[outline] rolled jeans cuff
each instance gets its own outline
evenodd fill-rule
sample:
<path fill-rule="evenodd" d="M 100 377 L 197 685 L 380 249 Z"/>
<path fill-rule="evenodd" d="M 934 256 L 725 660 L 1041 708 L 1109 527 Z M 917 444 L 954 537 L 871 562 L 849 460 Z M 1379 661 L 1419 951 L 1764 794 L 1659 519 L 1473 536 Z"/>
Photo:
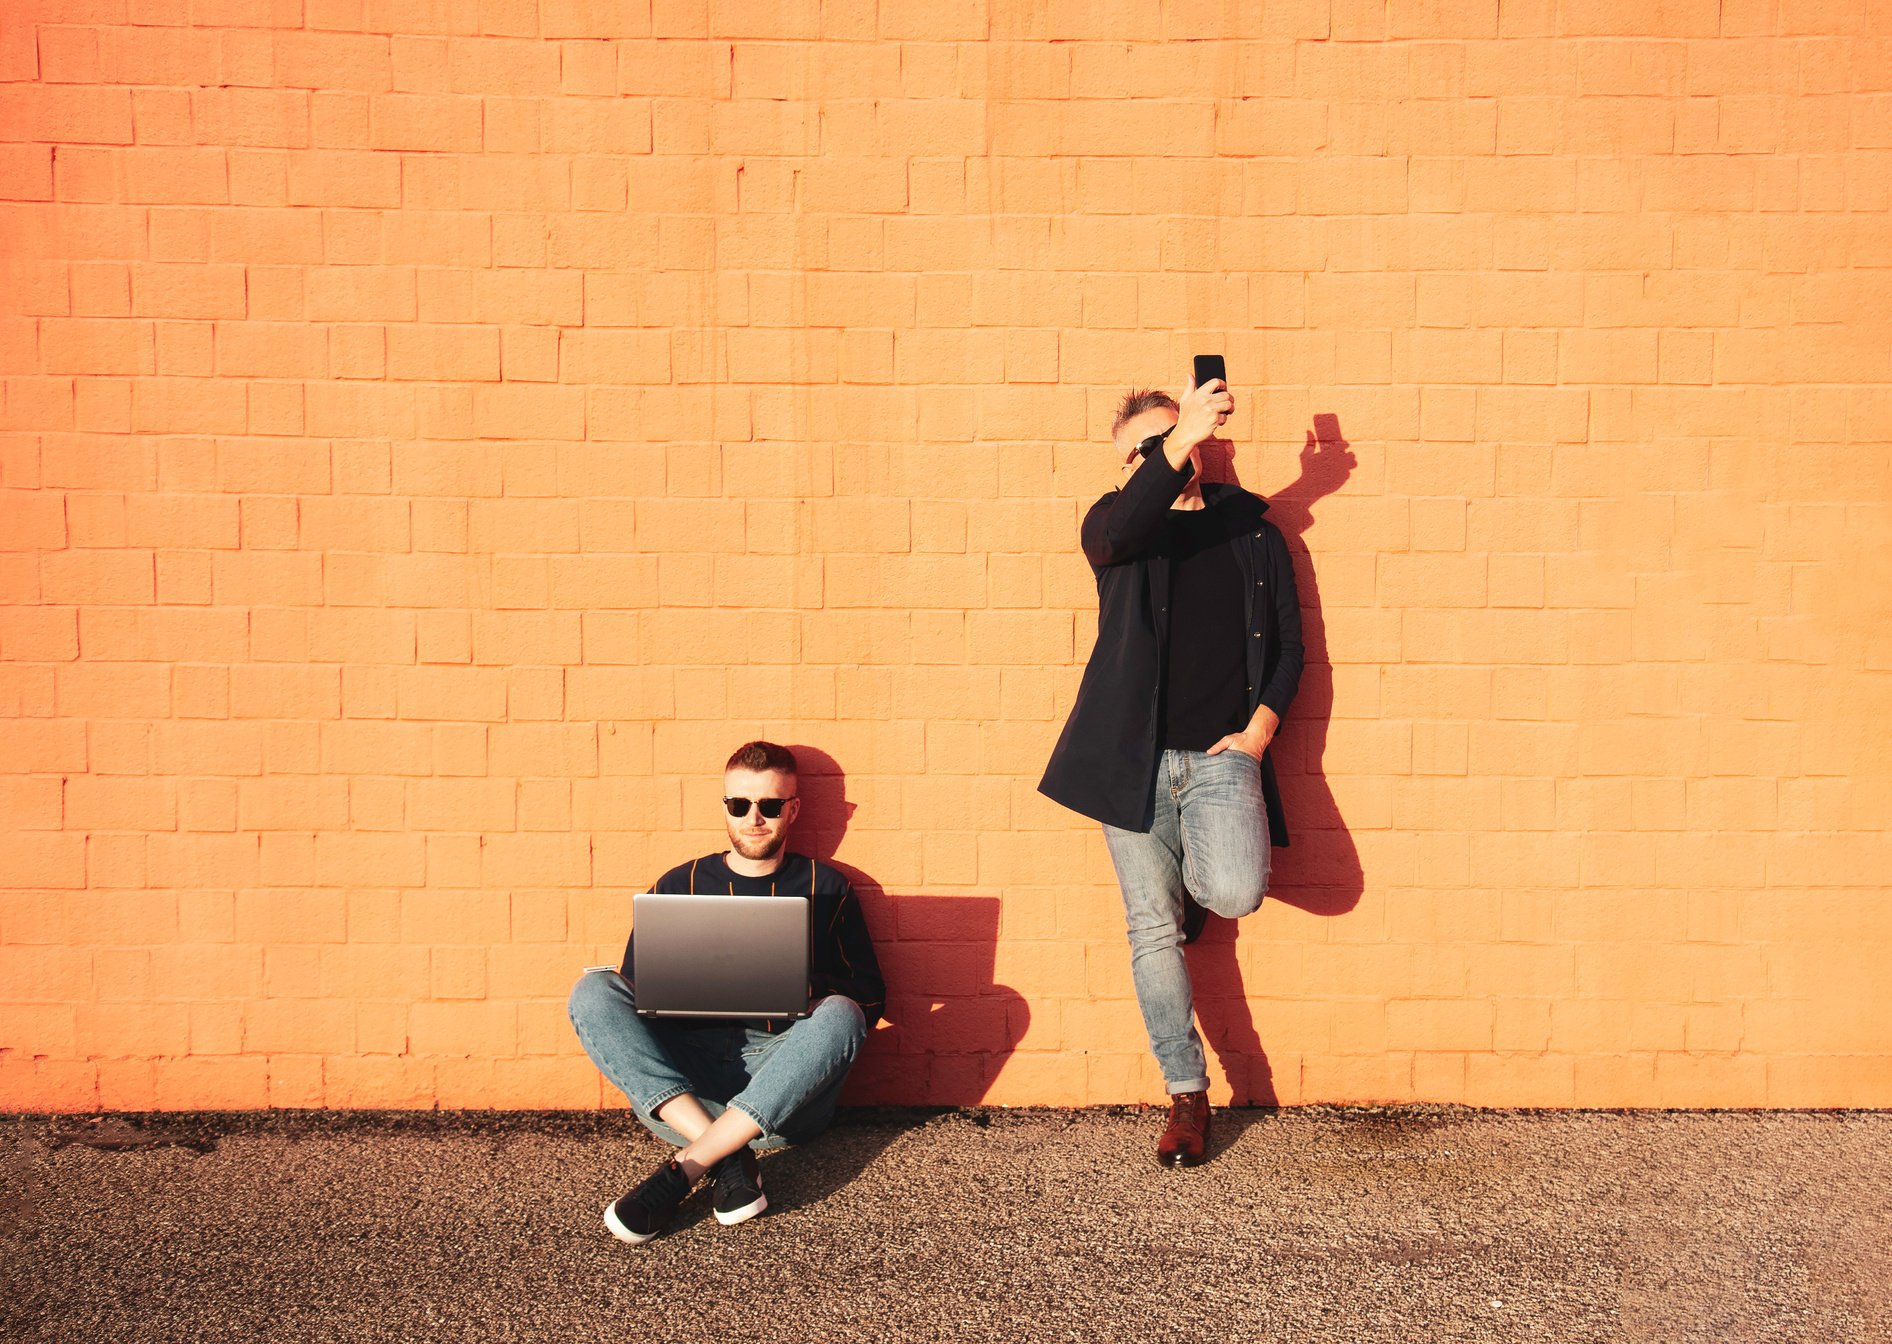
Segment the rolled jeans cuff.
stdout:
<path fill-rule="evenodd" d="M 778 1140 L 782 1137 L 755 1108 L 739 1098 L 727 1102 L 727 1109 L 738 1111 L 753 1122 L 760 1132 L 761 1137 L 766 1140 Z"/>
<path fill-rule="evenodd" d="M 1172 1082 L 1166 1081 L 1166 1088 L 1168 1095 L 1173 1096 L 1196 1092 L 1207 1092 L 1211 1080 L 1205 1076 L 1197 1079 L 1180 1082 Z"/>
<path fill-rule="evenodd" d="M 684 1087 L 675 1087 L 669 1090 L 657 1093 L 651 1101 L 645 1103 L 632 1098 L 634 1110 L 640 1109 L 647 1113 L 652 1119 L 656 1119 L 659 1111 L 672 1100 L 689 1093 L 689 1089 Z"/>

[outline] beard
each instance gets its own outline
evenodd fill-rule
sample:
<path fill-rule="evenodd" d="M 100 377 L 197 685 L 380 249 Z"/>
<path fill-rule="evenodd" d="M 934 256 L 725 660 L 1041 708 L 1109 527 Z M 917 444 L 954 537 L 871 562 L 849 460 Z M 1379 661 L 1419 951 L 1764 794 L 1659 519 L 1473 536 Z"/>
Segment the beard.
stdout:
<path fill-rule="evenodd" d="M 786 830 L 779 830 L 755 839 L 731 826 L 729 834 L 732 846 L 738 855 L 749 861 L 765 861 L 774 857 L 785 845 L 787 834 Z"/>

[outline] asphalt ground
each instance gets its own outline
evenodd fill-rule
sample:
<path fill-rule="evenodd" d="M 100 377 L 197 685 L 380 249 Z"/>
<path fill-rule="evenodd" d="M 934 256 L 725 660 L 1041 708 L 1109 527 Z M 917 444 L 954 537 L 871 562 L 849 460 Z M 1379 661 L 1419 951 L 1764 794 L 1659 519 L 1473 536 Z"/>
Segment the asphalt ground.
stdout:
<path fill-rule="evenodd" d="M 670 1233 L 639 1247 L 605 1234 L 599 1212 L 665 1155 L 626 1115 L 306 1113 L 0 1118 L 0 1338 L 9 1341 L 682 1341 L 1347 1340 L 1892 1340 L 1892 1113 L 1614 1113 L 1312 1108 L 1218 1112 L 1211 1162 L 1190 1171 L 1159 1170 L 1152 1161 L 1159 1111 L 850 1111 L 815 1145 L 763 1158 L 769 1212 L 734 1229 L 716 1224 L 699 1189 Z"/>

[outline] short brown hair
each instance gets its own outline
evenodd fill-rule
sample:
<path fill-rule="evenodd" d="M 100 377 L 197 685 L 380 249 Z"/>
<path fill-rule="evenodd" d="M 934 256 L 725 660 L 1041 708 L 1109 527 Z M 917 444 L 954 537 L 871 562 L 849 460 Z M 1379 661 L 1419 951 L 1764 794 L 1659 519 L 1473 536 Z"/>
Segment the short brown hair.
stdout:
<path fill-rule="evenodd" d="M 797 760 L 789 748 L 769 742 L 758 740 L 749 742 L 738 748 L 728 761 L 724 770 L 741 769 L 759 773 L 773 771 L 798 776 Z"/>
<path fill-rule="evenodd" d="M 1179 413 L 1179 406 L 1175 399 L 1159 389 L 1133 389 L 1126 394 L 1116 413 L 1110 433 L 1113 439 L 1129 421 L 1150 410 L 1160 408 Z"/>

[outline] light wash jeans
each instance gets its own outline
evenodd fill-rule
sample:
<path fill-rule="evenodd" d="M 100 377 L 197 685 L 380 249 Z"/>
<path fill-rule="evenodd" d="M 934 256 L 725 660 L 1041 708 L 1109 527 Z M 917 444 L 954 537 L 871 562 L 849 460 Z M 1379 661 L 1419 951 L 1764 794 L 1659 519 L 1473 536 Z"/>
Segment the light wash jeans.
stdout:
<path fill-rule="evenodd" d="M 1194 1024 L 1192 983 L 1181 945 L 1184 890 L 1211 912 L 1233 919 L 1256 911 L 1267 889 L 1271 864 L 1270 839 L 1258 760 L 1233 748 L 1212 756 L 1195 751 L 1165 748 L 1157 765 L 1153 828 L 1146 833 L 1102 827 L 1125 902 L 1133 981 L 1152 1049 L 1171 1095 L 1206 1090 L 1209 1081 L 1202 1042 Z"/>
<path fill-rule="evenodd" d="M 694 1093 L 712 1119 L 731 1107 L 748 1116 L 763 1132 L 751 1147 L 766 1150 L 807 1141 L 827 1126 L 834 1113 L 839 1092 L 867 1034 L 864 1016 L 853 1000 L 839 994 L 822 998 L 809 1015 L 772 1034 L 735 1023 L 707 1028 L 685 1027 L 674 1021 L 638 1017 L 632 985 L 616 972 L 591 971 L 580 978 L 569 997 L 568 1011 L 584 1049 L 608 1080 L 626 1095 L 641 1122 L 661 1140 L 682 1148 L 688 1141 L 654 1114 L 678 1095 Z"/>

